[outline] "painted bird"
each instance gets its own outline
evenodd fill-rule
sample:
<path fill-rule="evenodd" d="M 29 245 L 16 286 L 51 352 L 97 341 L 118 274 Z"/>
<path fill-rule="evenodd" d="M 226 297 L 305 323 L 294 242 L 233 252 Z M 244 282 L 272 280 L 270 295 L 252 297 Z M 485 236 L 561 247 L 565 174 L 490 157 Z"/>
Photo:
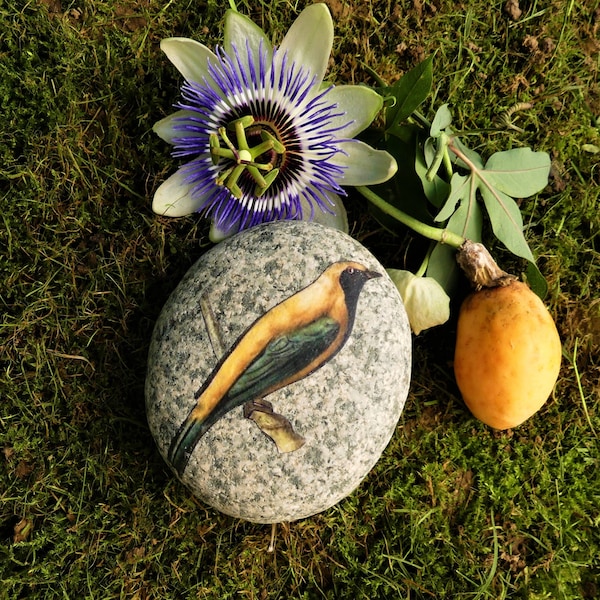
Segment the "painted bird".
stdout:
<path fill-rule="evenodd" d="M 238 339 L 228 352 L 219 362 L 205 383 L 194 396 L 197 401 L 172 442 L 169 451 L 170 463 L 181 476 L 186 467 L 192 452 L 202 436 L 223 416 L 236 407 L 265 396 L 305 377 L 321 367 L 340 350 L 350 335 L 353 326 L 359 295 L 366 281 L 382 275 L 356 262 L 343 261 L 332 264 L 312 283 L 272 308 L 254 322 Z"/>

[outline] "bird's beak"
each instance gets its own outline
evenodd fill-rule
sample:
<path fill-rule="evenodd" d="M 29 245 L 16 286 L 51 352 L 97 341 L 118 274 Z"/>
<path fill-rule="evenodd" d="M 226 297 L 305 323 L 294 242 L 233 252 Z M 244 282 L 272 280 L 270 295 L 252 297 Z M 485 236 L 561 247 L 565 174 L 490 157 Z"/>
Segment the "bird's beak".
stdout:
<path fill-rule="evenodd" d="M 378 278 L 382 276 L 382 274 L 376 271 L 370 270 L 366 270 L 364 273 L 367 279 L 373 279 Z"/>

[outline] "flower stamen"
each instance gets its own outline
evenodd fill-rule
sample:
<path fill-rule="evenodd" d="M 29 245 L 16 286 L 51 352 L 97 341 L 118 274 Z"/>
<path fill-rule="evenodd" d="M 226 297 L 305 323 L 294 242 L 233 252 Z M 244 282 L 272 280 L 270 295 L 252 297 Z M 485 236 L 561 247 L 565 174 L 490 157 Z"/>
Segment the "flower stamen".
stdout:
<path fill-rule="evenodd" d="M 285 148 L 281 142 L 267 130 L 261 130 L 261 138 L 265 143 L 270 141 L 274 145 L 270 149 L 274 150 L 278 154 L 282 155 L 286 152 Z M 256 147 L 257 149 L 260 145 Z"/>
<path fill-rule="evenodd" d="M 264 177 L 263 182 L 264 180 L 264 185 L 258 184 L 255 189 L 255 196 L 260 197 L 265 194 L 265 193 L 274 182 L 279 174 L 279 169 L 275 168 Z"/>
<path fill-rule="evenodd" d="M 239 163 L 239 154 L 233 145 L 232 145 L 231 149 L 223 148 L 219 145 L 219 142 L 217 134 L 210 134 L 209 142 L 210 152 L 211 158 L 214 165 L 218 165 L 220 157 L 226 158 L 232 160 L 237 163 Z"/>
<path fill-rule="evenodd" d="M 251 165 L 247 165 L 247 170 L 250 175 L 260 188 L 267 185 L 266 180 L 262 175 L 256 166 Z M 274 172 L 272 171 L 267 175 L 270 175 Z"/>
<path fill-rule="evenodd" d="M 223 176 L 219 176 L 215 182 L 219 185 L 223 185 L 228 188 L 234 197 L 240 200 L 243 194 L 241 189 L 237 183 L 240 177 L 246 168 L 246 166 L 242 164 L 238 164 L 238 165 L 231 169 L 226 170 L 230 173 L 225 180 Z"/>

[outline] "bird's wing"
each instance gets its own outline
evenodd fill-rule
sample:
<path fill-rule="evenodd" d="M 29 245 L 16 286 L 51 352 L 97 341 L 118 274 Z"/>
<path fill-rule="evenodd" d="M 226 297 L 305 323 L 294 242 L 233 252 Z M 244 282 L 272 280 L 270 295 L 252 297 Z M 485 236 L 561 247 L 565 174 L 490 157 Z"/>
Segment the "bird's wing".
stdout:
<path fill-rule="evenodd" d="M 328 316 L 323 316 L 308 325 L 272 340 L 247 368 L 226 395 L 224 404 L 230 405 L 238 405 L 252 399 L 258 398 L 279 388 L 308 366 L 331 346 L 340 331 L 340 323 Z"/>
<path fill-rule="evenodd" d="M 260 398 L 296 380 L 298 375 L 318 357 L 324 355 L 315 368 L 321 365 L 332 356 L 340 345 L 332 346 L 340 330 L 340 324 L 333 318 L 324 316 L 303 327 L 284 335 L 274 338 L 256 358 L 252 361 L 210 414 L 202 421 L 194 419 L 191 413 L 181 426 L 169 449 L 169 458 L 173 467 L 181 474 L 186 466 L 192 451 L 200 438 L 223 416 L 234 408 L 254 399 Z"/>

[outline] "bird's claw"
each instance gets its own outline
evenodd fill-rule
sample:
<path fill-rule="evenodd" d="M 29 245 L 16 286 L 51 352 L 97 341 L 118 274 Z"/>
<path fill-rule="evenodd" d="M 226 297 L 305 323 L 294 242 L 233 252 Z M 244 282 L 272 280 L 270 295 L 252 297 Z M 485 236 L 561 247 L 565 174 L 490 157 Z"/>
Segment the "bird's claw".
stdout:
<path fill-rule="evenodd" d="M 287 418 L 282 415 L 275 413 L 271 403 L 263 399 L 258 399 L 246 403 L 244 406 L 244 417 L 253 421 L 264 434 L 274 442 L 281 453 L 285 453 L 295 451 L 304 445 L 305 439 L 294 431 L 293 427 Z"/>

